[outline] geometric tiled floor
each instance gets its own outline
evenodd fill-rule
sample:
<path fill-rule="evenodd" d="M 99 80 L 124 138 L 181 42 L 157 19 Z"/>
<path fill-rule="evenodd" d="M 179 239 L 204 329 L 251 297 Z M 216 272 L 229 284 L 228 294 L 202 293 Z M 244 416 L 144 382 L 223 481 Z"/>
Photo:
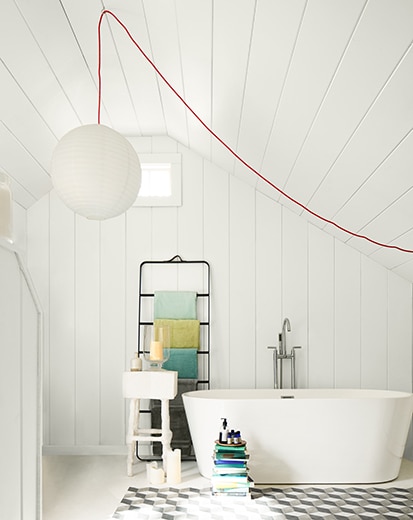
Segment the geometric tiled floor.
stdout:
<path fill-rule="evenodd" d="M 372 487 L 367 489 L 351 487 L 345 489 L 332 487 L 328 488 L 311 487 L 305 488 L 278 488 L 274 487 L 260 488 L 251 488 L 249 498 L 213 497 L 209 487 L 204 489 L 163 487 L 158 489 L 154 487 L 136 488 L 130 487 L 113 516 L 113 520 L 163 519 L 167 520 L 178 519 L 249 520 L 317 520 L 368 520 L 413 519 L 413 489 L 389 488 L 385 489 Z"/>

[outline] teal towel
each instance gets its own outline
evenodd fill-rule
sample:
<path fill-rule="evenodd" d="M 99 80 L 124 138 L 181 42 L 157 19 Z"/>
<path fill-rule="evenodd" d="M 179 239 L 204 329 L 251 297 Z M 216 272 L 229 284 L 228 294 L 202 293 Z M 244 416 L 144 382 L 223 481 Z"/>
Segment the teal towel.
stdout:
<path fill-rule="evenodd" d="M 196 292 L 190 291 L 155 291 L 154 296 L 154 319 L 196 319 L 197 315 L 196 302 L 197 295 Z"/>
<path fill-rule="evenodd" d="M 162 368 L 167 370 L 178 371 L 178 378 L 183 379 L 198 379 L 198 368 L 197 349 L 183 348 L 185 349 L 176 348 L 174 349 L 170 349 L 170 358 L 164 363 Z"/>

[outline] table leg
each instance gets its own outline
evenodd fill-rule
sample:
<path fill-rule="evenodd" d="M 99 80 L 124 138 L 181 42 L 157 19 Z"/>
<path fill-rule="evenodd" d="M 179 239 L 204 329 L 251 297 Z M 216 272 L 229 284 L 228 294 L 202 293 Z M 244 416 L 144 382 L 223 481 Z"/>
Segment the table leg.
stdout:
<path fill-rule="evenodd" d="M 132 437 L 137 434 L 139 421 L 140 399 L 131 399 L 130 402 L 129 418 L 127 439 L 126 440 L 128 446 L 127 465 L 127 475 L 132 477 L 133 473 L 132 469 L 134 458 L 135 444 Z"/>
<path fill-rule="evenodd" d="M 171 447 L 172 433 L 170 429 L 169 401 L 168 399 L 161 399 L 161 414 L 162 436 L 162 452 L 163 468 L 166 474 L 167 470 L 167 454 Z"/>

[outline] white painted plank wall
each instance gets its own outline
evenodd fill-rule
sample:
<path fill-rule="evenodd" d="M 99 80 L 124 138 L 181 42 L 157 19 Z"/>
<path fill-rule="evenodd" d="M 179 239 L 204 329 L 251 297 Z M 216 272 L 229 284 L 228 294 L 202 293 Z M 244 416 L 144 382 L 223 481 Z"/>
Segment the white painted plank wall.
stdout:
<path fill-rule="evenodd" d="M 387 332 L 388 354 L 388 387 L 397 390 L 407 390 L 411 389 L 411 372 L 409 369 L 412 363 L 411 351 L 404 346 L 410 343 L 412 336 L 412 327 L 408 325 L 411 321 L 412 315 L 411 309 L 412 295 L 412 288 L 410 284 L 406 284 L 403 279 L 392 273 L 388 273 L 388 323 Z"/>
<path fill-rule="evenodd" d="M 387 358 L 388 340 L 387 336 L 388 320 L 388 295 L 387 288 L 388 275 L 386 271 L 366 257 L 362 257 L 361 266 L 362 273 L 361 280 L 361 384 L 362 388 L 384 388 L 387 384 Z"/>
<path fill-rule="evenodd" d="M 49 250 L 50 266 L 49 276 L 50 318 L 48 324 L 50 336 L 49 350 L 49 369 L 50 437 L 50 443 L 60 445 L 72 445 L 75 441 L 75 431 L 76 417 L 75 404 L 76 396 L 75 373 L 75 296 L 74 229 L 75 215 L 63 205 L 53 191 L 50 196 L 50 221 L 38 224 L 44 226 L 49 225 L 50 235 L 50 246 Z M 35 279 L 36 286 L 41 284 Z"/>
<path fill-rule="evenodd" d="M 228 174 L 208 162 L 204 162 L 204 225 L 203 229 L 204 257 L 211 265 L 211 315 L 212 319 L 211 330 L 211 381 L 212 387 L 230 387 L 230 351 L 228 347 L 230 343 L 229 323 L 230 301 L 230 266 L 229 221 L 229 208 L 228 203 L 230 191 L 230 180 Z"/>
<path fill-rule="evenodd" d="M 183 206 L 176 208 L 133 208 L 124 216 L 98 224 L 75 217 L 62 206 L 53 192 L 28 210 L 28 255 L 30 268 L 46 310 L 45 389 L 45 447 L 64 452 L 110 452 L 124 445 L 126 408 L 121 395 L 121 373 L 128 365 L 136 346 L 136 318 L 140 262 L 147 260 L 166 260 L 179 253 L 184 259 L 205 259 L 211 264 L 212 318 L 211 325 L 211 387 L 272 387 L 272 353 L 266 347 L 276 344 L 284 316 L 291 320 L 292 332 L 287 334 L 288 346 L 302 345 L 297 354 L 297 382 L 299 387 L 372 387 L 412 391 L 412 311 L 411 284 L 308 223 L 298 216 L 168 138 L 137 139 L 138 152 L 180 152 L 183 156 Z M 164 276 L 163 282 L 171 287 L 190 288 L 191 281 L 175 273 L 172 278 Z"/>
<path fill-rule="evenodd" d="M 253 346 L 255 342 L 255 235 L 254 221 L 255 203 L 254 191 L 246 184 L 231 176 L 230 180 L 229 217 L 229 284 L 230 294 L 229 317 L 229 350 L 230 372 L 229 387 L 234 388 L 253 388 L 255 384 L 255 350 Z"/>
<path fill-rule="evenodd" d="M 272 360 L 273 350 L 268 350 L 267 346 L 278 346 L 278 336 L 279 328 L 283 318 L 281 309 L 282 301 L 282 271 L 281 267 L 282 263 L 281 231 L 282 227 L 281 218 L 282 213 L 281 206 L 257 192 L 256 201 L 256 284 L 254 297 L 256 301 L 256 316 L 255 345 L 260 345 L 260 348 L 255 348 L 256 364 L 256 387 L 267 388 L 273 386 L 274 382 Z M 270 227 L 271 233 L 267 232 Z"/>
<path fill-rule="evenodd" d="M 360 358 L 361 346 L 360 326 L 361 318 L 361 300 L 360 296 L 361 286 L 361 255 L 353 249 L 349 248 L 339 241 L 335 241 L 335 296 L 334 307 L 335 325 L 334 336 L 336 353 L 335 354 L 335 382 L 337 388 L 359 388 L 361 384 L 361 362 Z M 410 320 L 405 322 L 406 329 Z M 408 351 L 405 343 L 404 350 Z M 401 285 L 406 286 L 403 280 Z"/>
<path fill-rule="evenodd" d="M 100 262 L 100 228 L 98 223 L 76 216 L 75 255 L 75 292 L 76 298 L 74 330 L 75 334 L 75 406 L 76 414 L 75 443 L 83 445 L 95 445 L 100 443 L 99 415 L 100 405 Z"/>
<path fill-rule="evenodd" d="M 22 424 L 21 419 L 21 373 L 20 368 L 21 364 L 20 329 L 21 312 L 20 305 L 20 279 L 16 261 L 12 253 L 0 248 L 0 259 L 2 268 L 0 272 L 0 284 L 1 290 L 0 309 L 1 344 L 2 358 L 8 361 L 1 364 L 0 393 L 3 427 L 1 428 L 0 439 L 2 446 L 8 448 L 3 450 L 2 459 L 2 484 L 0 494 L 0 499 L 5 517 L 18 519 L 21 514 L 22 460 L 21 441 Z"/>
<path fill-rule="evenodd" d="M 282 214 L 282 237 L 281 241 L 282 259 L 281 273 L 282 285 L 281 302 L 282 320 L 288 316 L 292 329 L 291 335 L 287 333 L 287 351 L 293 346 L 303 346 L 297 355 L 297 372 L 296 383 L 297 387 L 305 388 L 309 386 L 310 377 L 308 360 L 310 355 L 309 349 L 308 326 L 309 315 L 308 296 L 308 226 L 300 217 L 295 214 L 283 209 Z M 279 327 L 275 330 L 281 331 L 281 321 Z M 320 255 L 325 253 L 320 251 Z"/>
<path fill-rule="evenodd" d="M 0 350 L 3 361 L 0 366 L 0 406 L 2 421 L 0 432 L 0 441 L 2 448 L 0 471 L 0 500 L 2 517 L 12 520 L 22 520 L 39 519 L 40 506 L 39 483 L 40 467 L 38 437 L 39 428 L 38 421 L 38 325 L 36 309 L 13 250 L 9 250 L 0 245 Z"/>
<path fill-rule="evenodd" d="M 309 357 L 308 361 L 309 387 L 319 386 L 317 387 L 331 388 L 335 386 L 334 372 L 335 360 L 334 337 L 334 307 L 332 303 L 334 299 L 334 241 L 331 236 L 327 235 L 315 227 L 309 227 L 308 256 L 308 271 L 309 275 L 308 290 L 308 347 Z M 298 351 L 297 356 L 302 352 Z"/>

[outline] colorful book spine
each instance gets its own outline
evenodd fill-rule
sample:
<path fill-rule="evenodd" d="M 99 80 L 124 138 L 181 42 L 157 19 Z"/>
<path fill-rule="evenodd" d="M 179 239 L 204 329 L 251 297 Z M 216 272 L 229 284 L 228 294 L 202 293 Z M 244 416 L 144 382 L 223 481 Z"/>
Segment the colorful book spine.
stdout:
<path fill-rule="evenodd" d="M 211 479 L 212 487 L 212 494 L 215 496 L 248 496 L 250 487 L 252 482 L 248 474 L 248 468 L 247 466 L 249 455 L 246 449 L 246 444 L 243 440 L 240 444 L 236 445 L 222 444 L 216 441 L 213 456 L 214 463 L 213 472 Z"/>

